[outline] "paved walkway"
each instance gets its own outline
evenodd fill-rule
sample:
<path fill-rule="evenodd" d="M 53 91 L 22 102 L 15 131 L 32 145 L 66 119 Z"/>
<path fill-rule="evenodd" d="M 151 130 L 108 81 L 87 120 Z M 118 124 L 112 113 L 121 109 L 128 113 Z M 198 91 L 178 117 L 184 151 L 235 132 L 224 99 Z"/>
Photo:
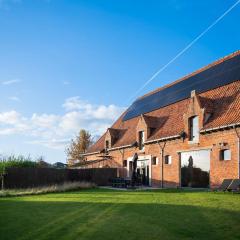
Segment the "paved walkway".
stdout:
<path fill-rule="evenodd" d="M 99 188 L 103 189 L 118 190 L 124 191 L 131 190 L 158 190 L 163 188 L 152 187 L 144 186 L 140 186 L 139 188 L 139 186 L 134 189 L 128 188 L 130 189 L 124 188 L 119 188 L 108 186 L 99 186 Z"/>
<path fill-rule="evenodd" d="M 174 189 L 176 190 L 180 188 L 166 188 L 154 187 L 142 186 L 138 186 L 134 189 L 128 188 L 130 189 L 124 188 L 120 188 L 108 186 L 99 186 L 99 188 L 104 189 L 116 190 L 120 191 L 137 190 L 159 190 Z M 180 189 L 188 191 L 210 191 L 210 189 L 208 188 L 183 188 L 185 187 L 181 188 Z"/>

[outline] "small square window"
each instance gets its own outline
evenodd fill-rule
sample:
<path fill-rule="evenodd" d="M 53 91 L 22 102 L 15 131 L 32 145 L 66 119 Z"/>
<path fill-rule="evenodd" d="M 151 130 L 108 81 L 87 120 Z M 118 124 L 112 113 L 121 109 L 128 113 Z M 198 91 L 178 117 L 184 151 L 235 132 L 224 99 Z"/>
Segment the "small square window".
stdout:
<path fill-rule="evenodd" d="M 123 167 L 127 167 L 127 160 L 123 160 Z"/>
<path fill-rule="evenodd" d="M 170 155 L 166 155 L 165 158 L 165 164 L 170 165 L 172 163 L 172 159 Z"/>
<path fill-rule="evenodd" d="M 231 160 L 231 151 L 228 149 L 223 149 L 225 150 L 221 150 L 220 153 L 220 160 Z"/>
<path fill-rule="evenodd" d="M 157 157 L 152 157 L 152 165 L 157 165 Z"/>

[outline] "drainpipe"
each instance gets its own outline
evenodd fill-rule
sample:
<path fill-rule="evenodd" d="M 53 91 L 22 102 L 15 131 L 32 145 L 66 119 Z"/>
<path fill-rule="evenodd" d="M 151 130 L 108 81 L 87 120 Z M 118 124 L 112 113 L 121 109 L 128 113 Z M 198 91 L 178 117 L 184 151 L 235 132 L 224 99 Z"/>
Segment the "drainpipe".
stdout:
<path fill-rule="evenodd" d="M 240 178 L 240 133 L 237 131 L 236 126 L 234 127 L 237 137 L 237 150 L 238 148 L 237 152 L 239 153 L 237 153 L 238 161 L 238 178 Z"/>
<path fill-rule="evenodd" d="M 119 151 L 122 157 L 122 163 L 123 165 L 124 155 L 124 149 L 119 149 Z M 118 170 L 118 176 L 119 178 L 121 174 L 120 174 Z M 121 167 L 122 169 L 124 168 L 122 167 Z"/>
<path fill-rule="evenodd" d="M 166 143 L 165 141 L 162 147 L 160 143 L 161 142 L 157 142 L 160 148 L 161 153 L 162 157 L 161 164 L 161 188 L 164 188 L 164 151 L 166 144 Z"/>

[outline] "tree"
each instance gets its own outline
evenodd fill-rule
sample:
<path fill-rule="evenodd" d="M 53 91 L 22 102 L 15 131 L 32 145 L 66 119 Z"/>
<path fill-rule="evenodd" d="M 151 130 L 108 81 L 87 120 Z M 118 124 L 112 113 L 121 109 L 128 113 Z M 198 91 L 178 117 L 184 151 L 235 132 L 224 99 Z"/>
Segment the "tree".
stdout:
<path fill-rule="evenodd" d="M 37 163 L 37 167 L 40 168 L 50 168 L 53 166 L 51 164 L 45 161 L 43 156 L 42 156 L 38 158 Z"/>
<path fill-rule="evenodd" d="M 84 157 L 81 154 L 85 153 L 90 146 L 92 145 L 93 141 L 93 139 L 90 133 L 87 131 L 83 129 L 81 129 L 78 136 L 77 136 L 75 140 L 73 138 L 70 145 L 66 150 L 67 155 L 69 160 L 68 161 L 69 164 L 71 165 L 75 163 L 77 161 L 75 160 L 84 161 Z"/>

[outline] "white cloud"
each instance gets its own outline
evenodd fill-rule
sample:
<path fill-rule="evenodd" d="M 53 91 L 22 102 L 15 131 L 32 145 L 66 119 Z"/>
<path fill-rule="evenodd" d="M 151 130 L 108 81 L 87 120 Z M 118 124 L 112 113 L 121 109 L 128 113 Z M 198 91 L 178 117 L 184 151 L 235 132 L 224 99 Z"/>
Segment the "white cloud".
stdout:
<path fill-rule="evenodd" d="M 11 80 L 4 81 L 3 80 L 2 85 L 9 85 L 21 82 L 21 79 L 13 79 Z"/>
<path fill-rule="evenodd" d="M 22 133 L 30 129 L 30 126 L 29 126 L 26 118 L 25 118 L 19 113 L 14 110 L 10 110 L 12 111 L 4 112 L 0 113 L 0 135 L 4 135 L 17 134 Z"/>
<path fill-rule="evenodd" d="M 33 125 L 37 127 L 48 128 L 52 128 L 56 123 L 57 122 L 58 122 L 60 117 L 56 115 L 52 114 L 45 114 L 39 115 L 35 113 L 34 113 L 31 118 L 31 121 Z"/>
<path fill-rule="evenodd" d="M 9 100 L 13 101 L 20 102 L 20 98 L 19 98 L 16 96 L 12 96 L 8 98 Z"/>
<path fill-rule="evenodd" d="M 65 110 L 68 111 L 75 110 L 79 110 L 83 107 L 84 109 L 87 103 L 83 101 L 82 102 L 78 96 L 74 96 L 76 97 L 73 97 L 66 99 L 63 105 L 62 105 Z"/>
<path fill-rule="evenodd" d="M 1 123 L 4 124 L 8 124 L 12 125 L 16 124 L 20 122 L 21 116 L 19 113 L 14 110 L 11 111 L 5 112 L 4 112 L 0 114 L 0 125 Z"/>
<path fill-rule="evenodd" d="M 83 117 L 87 119 L 93 119 L 91 118 L 100 119 L 108 119 L 113 120 L 125 109 L 114 105 L 107 105 L 109 106 L 101 105 L 93 105 L 87 102 L 82 100 L 77 96 L 66 99 L 62 107 L 67 111 L 71 111 L 76 110 L 84 115 Z"/>
<path fill-rule="evenodd" d="M 30 117 L 26 117 L 14 110 L 0 113 L 0 135 L 7 135 L 20 134 L 34 139 L 27 143 L 38 144 L 52 148 L 59 148 L 64 149 L 67 143 L 69 143 L 71 138 L 78 134 L 78 131 L 83 128 L 91 132 L 94 136 L 102 134 L 125 109 L 114 105 L 104 106 L 106 105 L 93 105 L 87 102 L 83 101 L 78 97 L 73 97 L 65 100 L 63 106 L 66 111 L 63 115 L 51 114 L 41 114 L 33 113 Z"/>

